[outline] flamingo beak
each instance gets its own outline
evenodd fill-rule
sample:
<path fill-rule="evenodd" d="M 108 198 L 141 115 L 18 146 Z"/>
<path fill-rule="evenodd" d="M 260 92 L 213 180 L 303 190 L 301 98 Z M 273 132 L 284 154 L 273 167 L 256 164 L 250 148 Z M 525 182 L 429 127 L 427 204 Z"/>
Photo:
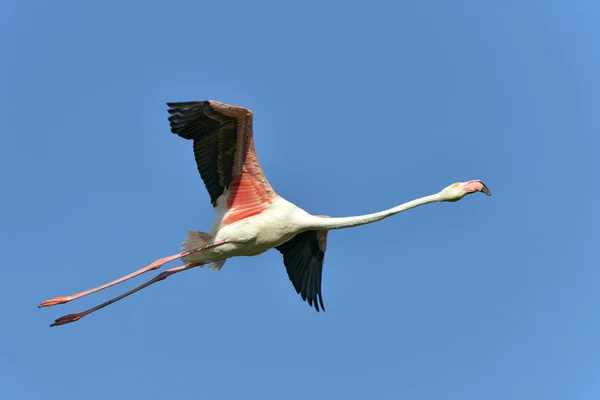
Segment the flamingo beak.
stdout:
<path fill-rule="evenodd" d="M 487 195 L 487 196 L 491 196 L 491 192 L 487 186 L 482 182 L 478 180 L 474 180 L 462 184 L 460 185 L 467 194 L 478 192 L 481 192 Z"/>
<path fill-rule="evenodd" d="M 482 182 L 478 182 L 480 183 L 482 187 L 481 187 L 480 191 L 488 196 L 491 196 L 491 192 L 487 186 Z"/>

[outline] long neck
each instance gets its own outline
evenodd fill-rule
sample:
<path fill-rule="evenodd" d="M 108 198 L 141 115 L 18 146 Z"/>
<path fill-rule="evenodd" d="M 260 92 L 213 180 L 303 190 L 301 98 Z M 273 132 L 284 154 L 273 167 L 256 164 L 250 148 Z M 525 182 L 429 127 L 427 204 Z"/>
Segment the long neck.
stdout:
<path fill-rule="evenodd" d="M 386 210 L 375 213 L 358 216 L 335 218 L 326 218 L 311 216 L 312 217 L 308 225 L 310 230 L 330 230 L 348 228 L 367 224 L 375 222 L 407 210 L 429 203 L 441 201 L 439 194 L 435 194 L 416 199 Z"/>

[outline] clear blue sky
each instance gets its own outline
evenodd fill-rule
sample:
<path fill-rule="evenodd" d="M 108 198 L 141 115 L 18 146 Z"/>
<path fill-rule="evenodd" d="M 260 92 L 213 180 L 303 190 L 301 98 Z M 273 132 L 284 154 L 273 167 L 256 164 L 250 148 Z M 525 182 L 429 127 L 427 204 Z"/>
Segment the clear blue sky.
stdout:
<path fill-rule="evenodd" d="M 2 181 L 0 240 L 2 244 L 0 390 L 5 399 L 367 399 L 600 399 L 600 274 L 598 256 L 599 143 L 600 6 L 594 1 L 546 1 L 298 2 L 218 1 L 142 2 L 24 1 L 4 0 L 0 6 L 0 166 Z M 493 197 L 471 196 L 458 203 L 425 206 L 372 225 L 330 233 L 322 280 L 326 313 L 315 313 L 293 290 L 278 252 L 228 261 L 220 273 L 202 269 L 175 276 L 74 324 L 51 329 L 47 326 L 58 316 L 86 309 L 142 282 L 145 277 L 63 306 L 37 309 L 40 300 L 88 289 L 141 267 L 157 258 L 176 253 L 188 229 L 207 230 L 215 216 L 195 167 L 190 143 L 169 133 L 165 101 L 214 99 L 251 108 L 255 113 L 255 138 L 261 163 L 276 192 L 312 213 L 342 216 L 374 212 L 439 190 L 452 182 L 480 178 L 490 186 Z"/>

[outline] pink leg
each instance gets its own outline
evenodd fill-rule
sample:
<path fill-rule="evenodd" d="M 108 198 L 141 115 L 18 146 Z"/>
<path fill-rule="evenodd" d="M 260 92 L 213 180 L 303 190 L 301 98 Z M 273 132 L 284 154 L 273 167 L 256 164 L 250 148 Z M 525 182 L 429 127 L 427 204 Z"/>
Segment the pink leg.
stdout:
<path fill-rule="evenodd" d="M 77 321 L 82 318 L 94 312 L 120 300 L 157 282 L 161 281 L 174 274 L 180 272 L 200 266 L 201 264 L 187 264 L 182 266 L 173 268 L 166 270 L 159 274 L 154 278 L 125 293 L 99 305 L 82 312 L 65 315 L 55 320 L 55 322 L 49 326 L 51 327 L 61 325 Z"/>
<path fill-rule="evenodd" d="M 71 301 L 99 291 L 115 285 L 133 278 L 149 271 L 155 270 L 167 263 L 175 260 L 206 249 L 225 243 L 225 241 L 220 241 L 198 249 L 177 254 L 172 256 L 161 258 L 157 260 L 145 267 L 139 270 L 103 285 L 69 296 L 59 296 L 42 302 L 38 307 L 43 307 L 52 306 L 60 304 L 64 304 Z"/>

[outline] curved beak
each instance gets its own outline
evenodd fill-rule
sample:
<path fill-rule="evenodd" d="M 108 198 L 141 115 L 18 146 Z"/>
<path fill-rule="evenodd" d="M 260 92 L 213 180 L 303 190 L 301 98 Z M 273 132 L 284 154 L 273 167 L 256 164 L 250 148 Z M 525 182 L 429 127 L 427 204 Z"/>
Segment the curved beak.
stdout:
<path fill-rule="evenodd" d="M 489 189 L 483 182 L 479 181 L 481 183 L 482 187 L 480 190 L 480 191 L 488 196 L 491 196 L 491 191 Z"/>
<path fill-rule="evenodd" d="M 472 180 L 461 184 L 462 187 L 468 195 L 469 194 L 479 192 L 481 192 L 489 196 L 491 196 L 491 192 L 489 189 L 482 181 L 478 180 Z"/>

